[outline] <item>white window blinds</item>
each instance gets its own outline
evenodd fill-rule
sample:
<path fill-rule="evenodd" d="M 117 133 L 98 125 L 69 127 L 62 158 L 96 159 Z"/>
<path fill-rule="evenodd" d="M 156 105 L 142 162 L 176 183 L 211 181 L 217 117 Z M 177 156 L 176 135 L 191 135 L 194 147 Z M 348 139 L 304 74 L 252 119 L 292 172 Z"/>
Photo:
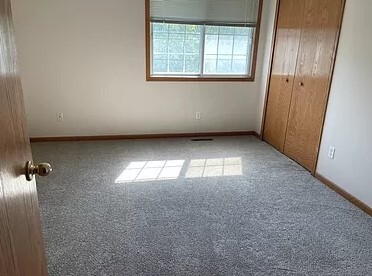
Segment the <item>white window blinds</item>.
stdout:
<path fill-rule="evenodd" d="M 176 23 L 201 24 L 224 26 L 249 26 L 254 27 L 257 25 L 259 4 L 259 0 L 150 0 L 150 20 L 153 22 Z"/>

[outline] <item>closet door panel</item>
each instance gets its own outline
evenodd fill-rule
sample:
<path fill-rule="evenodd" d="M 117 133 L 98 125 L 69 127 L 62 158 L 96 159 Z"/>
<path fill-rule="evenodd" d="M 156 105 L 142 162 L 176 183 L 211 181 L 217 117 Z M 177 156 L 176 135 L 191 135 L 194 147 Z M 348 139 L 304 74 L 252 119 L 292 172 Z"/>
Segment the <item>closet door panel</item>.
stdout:
<path fill-rule="evenodd" d="M 288 122 L 284 151 L 287 155 L 298 162 L 310 171 L 314 171 L 320 142 L 322 127 L 326 108 L 337 44 L 344 2 L 344 0 L 307 0 L 305 9 L 302 36 L 299 49 L 298 58 Z"/>
<path fill-rule="evenodd" d="M 272 68 L 266 113 L 264 132 L 264 140 L 279 150 L 283 152 L 284 143 L 293 85 L 301 33 L 304 9 L 306 0 L 281 0 L 280 3 L 275 42 L 275 47 L 273 55 Z"/>

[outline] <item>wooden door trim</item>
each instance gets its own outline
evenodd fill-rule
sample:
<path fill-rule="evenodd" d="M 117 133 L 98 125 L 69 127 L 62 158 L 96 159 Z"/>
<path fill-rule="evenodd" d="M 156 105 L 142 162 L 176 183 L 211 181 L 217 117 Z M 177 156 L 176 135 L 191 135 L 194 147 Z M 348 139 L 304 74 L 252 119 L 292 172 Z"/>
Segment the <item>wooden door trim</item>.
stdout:
<path fill-rule="evenodd" d="M 277 0 L 276 7 L 274 23 L 273 30 L 272 39 L 272 43 L 270 53 L 269 67 L 266 84 L 266 88 L 264 100 L 264 104 L 262 114 L 261 124 L 261 128 L 259 136 L 261 140 L 264 140 L 264 130 L 266 118 L 266 114 L 268 101 L 268 98 L 270 86 L 270 81 L 272 72 L 273 62 L 274 52 L 276 41 L 277 29 L 279 13 L 280 4 L 281 0 Z"/>
<path fill-rule="evenodd" d="M 340 34 L 341 32 L 346 0 L 342 0 L 342 8 L 341 13 L 340 20 L 336 36 L 335 44 L 335 48 L 332 67 L 330 71 L 331 76 L 327 96 L 325 109 L 322 118 L 321 134 L 318 143 L 317 151 L 316 155 L 316 159 L 312 169 L 310 171 L 314 177 L 315 176 L 319 158 L 320 147 L 323 134 L 324 130 L 325 118 L 327 111 L 329 99 L 330 92 L 332 84 L 333 78 L 338 49 Z M 270 54 L 269 69 L 266 86 L 263 114 L 261 122 L 261 131 L 260 136 L 259 134 L 260 139 L 264 141 L 264 130 L 266 121 L 266 117 L 268 100 L 270 85 L 270 80 L 272 72 L 274 51 L 275 51 L 275 45 L 277 32 L 277 28 L 279 16 L 279 11 L 281 0 L 277 0 L 273 33 L 271 50 Z"/>
<path fill-rule="evenodd" d="M 371 216 L 372 216 L 372 208 L 346 191 L 342 188 L 330 180 L 318 173 L 315 173 L 315 178 L 316 178 L 325 185 L 340 195 L 366 213 Z"/>
<path fill-rule="evenodd" d="M 334 73 L 335 66 L 337 57 L 339 43 L 342 27 L 344 15 L 345 10 L 346 0 L 343 0 L 342 4 L 340 20 L 339 25 L 336 36 L 335 47 L 334 55 L 333 58 L 333 62 L 330 75 L 330 79 L 326 101 L 326 103 L 322 119 L 321 133 L 319 138 L 318 145 L 315 162 L 313 166 L 313 170 L 311 172 L 314 177 L 316 174 L 319 159 L 320 149 L 322 139 L 324 130 L 325 123 L 325 119 L 327 112 L 331 89 L 333 81 Z"/>

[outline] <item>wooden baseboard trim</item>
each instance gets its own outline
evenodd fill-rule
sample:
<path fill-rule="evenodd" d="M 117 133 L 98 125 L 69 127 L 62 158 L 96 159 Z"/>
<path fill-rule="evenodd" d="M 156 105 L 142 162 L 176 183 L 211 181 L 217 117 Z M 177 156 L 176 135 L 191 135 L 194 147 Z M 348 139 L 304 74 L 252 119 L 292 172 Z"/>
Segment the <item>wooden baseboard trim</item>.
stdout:
<path fill-rule="evenodd" d="M 34 137 L 30 138 L 30 142 L 47 142 L 68 141 L 90 141 L 105 140 L 140 139 L 147 139 L 170 138 L 178 138 L 201 137 L 205 137 L 228 136 L 242 136 L 253 135 L 259 138 L 259 135 L 254 131 L 238 131 L 234 132 L 215 132 L 193 133 L 184 133 L 162 134 L 145 134 L 123 135 L 115 135 L 93 136 L 73 136 L 51 137 Z"/>
<path fill-rule="evenodd" d="M 259 133 L 255 132 L 253 132 L 253 134 L 251 135 L 253 135 L 257 138 L 261 140 L 262 140 L 261 135 Z"/>
<path fill-rule="evenodd" d="M 369 215 L 372 216 L 372 208 L 367 205 L 363 202 L 358 199 L 337 185 L 325 177 L 317 173 L 316 172 L 315 176 L 318 180 L 340 195 L 353 204 L 362 210 Z"/>

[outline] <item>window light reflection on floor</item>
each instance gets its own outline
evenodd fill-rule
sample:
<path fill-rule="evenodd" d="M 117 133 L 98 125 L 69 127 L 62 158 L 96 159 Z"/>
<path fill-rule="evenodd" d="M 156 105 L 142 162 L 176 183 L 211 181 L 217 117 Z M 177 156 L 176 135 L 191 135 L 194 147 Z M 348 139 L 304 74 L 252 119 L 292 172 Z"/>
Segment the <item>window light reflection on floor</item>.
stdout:
<path fill-rule="evenodd" d="M 240 157 L 236 157 L 232 158 L 227 158 L 205 159 L 195 159 L 190 161 L 189 167 L 186 173 L 186 178 L 212 177 L 223 176 L 235 176 L 242 175 L 242 163 Z"/>
<path fill-rule="evenodd" d="M 131 162 L 116 180 L 115 183 L 137 182 L 144 181 L 166 180 L 169 179 L 177 179 L 182 169 L 185 160 L 163 160 L 161 161 L 151 161 L 135 162 Z"/>
<path fill-rule="evenodd" d="M 179 179 L 185 160 L 162 160 L 160 161 L 143 161 L 131 162 L 114 182 L 117 183 L 123 183 L 134 182 L 151 181 L 164 180 Z M 186 172 L 185 178 L 218 177 L 225 176 L 237 176 L 242 175 L 242 162 L 241 157 L 233 157 L 231 158 L 198 159 L 192 159 Z"/>

